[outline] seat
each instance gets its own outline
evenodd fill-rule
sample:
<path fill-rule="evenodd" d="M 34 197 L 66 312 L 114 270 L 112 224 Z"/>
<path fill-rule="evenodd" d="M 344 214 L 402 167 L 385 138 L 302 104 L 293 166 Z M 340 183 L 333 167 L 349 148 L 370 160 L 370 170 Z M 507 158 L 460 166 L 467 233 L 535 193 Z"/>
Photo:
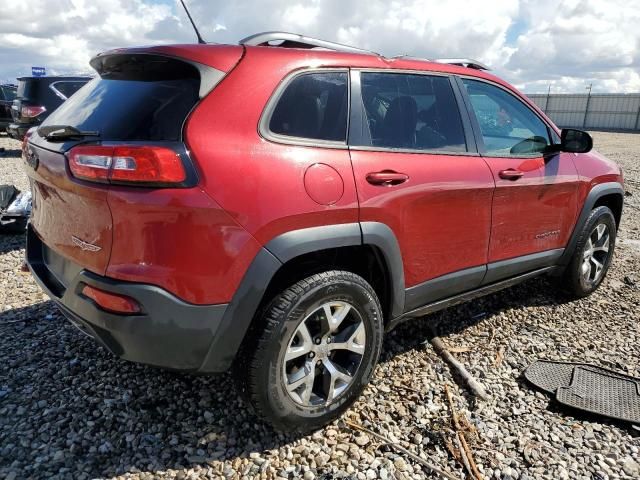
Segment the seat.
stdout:
<path fill-rule="evenodd" d="M 418 118 L 417 113 L 417 105 L 415 99 L 409 96 L 399 96 L 392 101 L 387 110 L 381 132 L 381 146 L 400 148 L 415 148 L 415 136 Z"/>
<path fill-rule="evenodd" d="M 291 123 L 288 134 L 295 136 L 309 138 L 318 138 L 320 134 L 321 120 L 322 113 L 319 99 L 313 95 L 305 95 L 294 107 Z"/>

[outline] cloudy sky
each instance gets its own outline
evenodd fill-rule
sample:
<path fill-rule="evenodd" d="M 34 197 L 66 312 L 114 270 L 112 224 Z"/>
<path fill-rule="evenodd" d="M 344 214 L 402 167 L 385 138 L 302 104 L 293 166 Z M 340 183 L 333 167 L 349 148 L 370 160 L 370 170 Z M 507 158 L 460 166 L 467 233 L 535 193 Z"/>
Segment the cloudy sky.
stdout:
<path fill-rule="evenodd" d="M 475 0 L 263 0 L 186 0 L 206 41 L 232 43 L 252 33 L 269 30 L 292 31 L 370 49 L 389 56 L 401 54 L 430 58 L 461 57 L 475 58 L 490 65 L 496 73 L 528 93 L 545 92 L 551 83 L 552 92 L 582 92 L 592 82 L 594 92 L 640 92 L 640 0 L 493 0 L 486 2 Z M 0 81 L 30 74 L 31 66 L 45 66 L 49 74 L 88 72 L 88 60 L 98 52 L 115 47 L 195 41 L 186 17 L 174 0 L 4 0 L 0 13 Z"/>

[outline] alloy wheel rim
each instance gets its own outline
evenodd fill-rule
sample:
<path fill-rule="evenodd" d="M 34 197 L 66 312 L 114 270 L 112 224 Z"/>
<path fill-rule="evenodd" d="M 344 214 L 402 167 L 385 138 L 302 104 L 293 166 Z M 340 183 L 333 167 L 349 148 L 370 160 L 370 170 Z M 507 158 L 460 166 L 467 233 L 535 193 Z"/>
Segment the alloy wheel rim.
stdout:
<path fill-rule="evenodd" d="M 339 301 L 330 301 L 322 304 L 302 320 L 289 341 L 283 360 L 283 377 L 287 393 L 294 402 L 304 406 L 320 406 L 330 404 L 346 391 L 351 384 L 360 366 L 365 351 L 367 339 L 365 325 L 357 309 L 347 302 Z"/>
<path fill-rule="evenodd" d="M 581 268 L 581 274 L 585 282 L 590 283 L 595 283 L 600 280 L 603 274 L 605 265 L 609 256 L 610 240 L 610 233 L 607 224 L 598 224 L 591 232 L 584 247 Z"/>

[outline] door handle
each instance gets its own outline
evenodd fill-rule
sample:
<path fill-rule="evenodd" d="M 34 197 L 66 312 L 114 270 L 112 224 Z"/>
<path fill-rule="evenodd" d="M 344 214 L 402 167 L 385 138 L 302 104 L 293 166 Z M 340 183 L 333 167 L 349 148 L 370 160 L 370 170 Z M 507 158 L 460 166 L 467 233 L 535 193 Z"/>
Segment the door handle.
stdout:
<path fill-rule="evenodd" d="M 385 170 L 378 172 L 371 172 L 366 175 L 366 179 L 369 183 L 373 185 L 386 186 L 390 186 L 397 185 L 403 183 L 408 180 L 409 176 L 403 173 L 399 173 L 391 170 Z"/>
<path fill-rule="evenodd" d="M 520 179 L 524 174 L 522 171 L 511 168 L 503 170 L 502 169 L 499 173 L 499 177 L 503 179 L 510 180 L 514 181 Z"/>

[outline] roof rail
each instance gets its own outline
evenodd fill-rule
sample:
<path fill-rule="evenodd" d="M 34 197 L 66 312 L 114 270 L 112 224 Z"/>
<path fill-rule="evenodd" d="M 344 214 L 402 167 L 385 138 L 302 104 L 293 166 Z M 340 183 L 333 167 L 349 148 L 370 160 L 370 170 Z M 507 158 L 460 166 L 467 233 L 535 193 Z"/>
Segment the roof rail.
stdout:
<path fill-rule="evenodd" d="M 239 41 L 239 45 L 256 46 L 274 46 L 286 48 L 319 48 L 343 52 L 354 53 L 361 53 L 378 55 L 377 53 L 355 47 L 296 34 L 292 33 L 276 31 L 268 31 L 249 36 Z M 270 42 L 281 42 L 276 44 Z"/>
<path fill-rule="evenodd" d="M 481 70 L 491 70 L 488 66 L 478 61 L 472 59 L 460 58 L 443 58 L 433 60 L 433 62 L 448 64 L 456 65 L 474 69 Z"/>

